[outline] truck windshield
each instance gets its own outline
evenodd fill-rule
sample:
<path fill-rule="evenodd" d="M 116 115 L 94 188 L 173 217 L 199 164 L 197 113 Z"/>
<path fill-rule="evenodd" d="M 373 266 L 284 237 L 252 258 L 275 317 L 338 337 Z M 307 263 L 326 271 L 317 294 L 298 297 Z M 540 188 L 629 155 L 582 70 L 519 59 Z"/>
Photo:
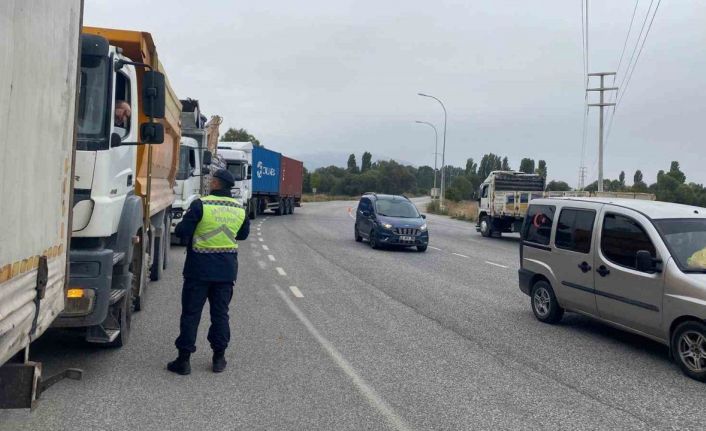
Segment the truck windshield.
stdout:
<path fill-rule="evenodd" d="M 84 143 L 79 143 L 79 149 L 98 149 L 96 148 L 80 148 L 82 146 L 92 146 L 86 141 L 102 141 L 107 142 L 106 124 L 107 117 L 106 113 L 108 89 L 107 57 L 85 56 L 81 60 L 81 67 L 79 101 L 78 120 L 78 139 Z"/>
<path fill-rule="evenodd" d="M 673 257 L 681 269 L 686 272 L 706 272 L 706 219 L 664 219 L 655 221 L 659 231 L 668 247 Z"/>
<path fill-rule="evenodd" d="M 376 201 L 376 211 L 378 215 L 384 216 L 404 218 L 418 218 L 419 214 L 415 206 L 411 202 L 404 200 L 391 200 L 381 199 Z"/>
<path fill-rule="evenodd" d="M 243 172 L 243 168 L 244 166 L 242 162 L 228 162 L 227 167 L 228 171 L 233 175 L 235 181 L 242 181 L 244 177 Z"/>

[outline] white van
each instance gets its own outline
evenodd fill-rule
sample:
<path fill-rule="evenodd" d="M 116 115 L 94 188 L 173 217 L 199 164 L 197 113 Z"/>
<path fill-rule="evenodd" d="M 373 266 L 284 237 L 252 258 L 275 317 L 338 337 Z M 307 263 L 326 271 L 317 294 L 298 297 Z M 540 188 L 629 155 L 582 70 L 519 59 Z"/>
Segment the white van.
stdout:
<path fill-rule="evenodd" d="M 531 307 L 537 319 L 547 323 L 557 323 L 566 311 L 581 313 L 622 329 L 642 335 L 669 346 L 673 357 L 687 376 L 706 382 L 706 209 L 670 203 L 624 199 L 598 198 L 550 198 L 533 200 L 526 215 L 521 234 L 519 288 L 531 298 Z"/>

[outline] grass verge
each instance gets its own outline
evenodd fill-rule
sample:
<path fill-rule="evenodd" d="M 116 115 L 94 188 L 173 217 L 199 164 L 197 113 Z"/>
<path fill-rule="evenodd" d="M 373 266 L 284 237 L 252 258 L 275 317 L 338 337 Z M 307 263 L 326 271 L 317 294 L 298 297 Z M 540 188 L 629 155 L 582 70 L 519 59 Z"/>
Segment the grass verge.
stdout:
<path fill-rule="evenodd" d="M 471 222 L 477 222 L 478 212 L 478 205 L 476 201 L 465 201 L 455 202 L 446 200 L 444 209 L 439 208 L 439 204 L 438 200 L 432 200 L 427 206 L 427 212 L 434 214 L 449 216 L 454 219 Z"/>

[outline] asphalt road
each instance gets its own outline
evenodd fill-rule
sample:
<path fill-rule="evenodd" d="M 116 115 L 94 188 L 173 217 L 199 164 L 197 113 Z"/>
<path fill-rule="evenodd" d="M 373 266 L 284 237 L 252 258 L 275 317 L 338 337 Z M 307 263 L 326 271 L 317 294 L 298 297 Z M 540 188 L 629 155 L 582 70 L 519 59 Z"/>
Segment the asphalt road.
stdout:
<path fill-rule="evenodd" d="M 134 316 L 131 344 L 119 350 L 94 347 L 64 333 L 48 333 L 33 346 L 33 358 L 44 362 L 46 375 L 66 367 L 81 367 L 86 372 L 82 382 L 62 381 L 44 394 L 36 411 L 0 411 L 0 430 L 200 430 L 205 429 L 284 430 L 622 429 L 704 428 L 706 386 L 683 376 L 667 357 L 667 348 L 642 338 L 627 334 L 571 313 L 555 327 L 537 322 L 529 309 L 529 299 L 517 288 L 518 238 L 485 239 L 476 234 L 471 224 L 431 215 L 428 219 L 431 241 L 426 254 L 410 250 L 375 250 L 353 240 L 353 221 L 348 212 L 354 201 L 307 204 L 290 216 L 257 218 L 250 239 L 241 243 L 240 274 L 232 307 L 232 346 L 227 353 L 228 371 L 217 376 L 210 371 L 210 352 L 206 338 L 208 314 L 205 310 L 196 353 L 192 358 L 193 375 L 182 377 L 167 372 L 164 365 L 175 356 L 173 341 L 177 334 L 183 248 L 174 247 L 165 280 L 150 284 L 145 310 Z"/>

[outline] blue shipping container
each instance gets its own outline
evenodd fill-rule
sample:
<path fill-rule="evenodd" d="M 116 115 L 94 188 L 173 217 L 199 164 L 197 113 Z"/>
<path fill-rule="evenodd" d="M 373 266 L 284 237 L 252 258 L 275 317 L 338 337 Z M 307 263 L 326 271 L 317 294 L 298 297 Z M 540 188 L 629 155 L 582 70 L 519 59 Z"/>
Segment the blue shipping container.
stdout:
<path fill-rule="evenodd" d="M 253 167 L 252 176 L 252 189 L 254 194 L 275 194 L 279 193 L 281 169 L 281 154 L 261 147 L 254 147 L 252 154 L 252 163 Z"/>

